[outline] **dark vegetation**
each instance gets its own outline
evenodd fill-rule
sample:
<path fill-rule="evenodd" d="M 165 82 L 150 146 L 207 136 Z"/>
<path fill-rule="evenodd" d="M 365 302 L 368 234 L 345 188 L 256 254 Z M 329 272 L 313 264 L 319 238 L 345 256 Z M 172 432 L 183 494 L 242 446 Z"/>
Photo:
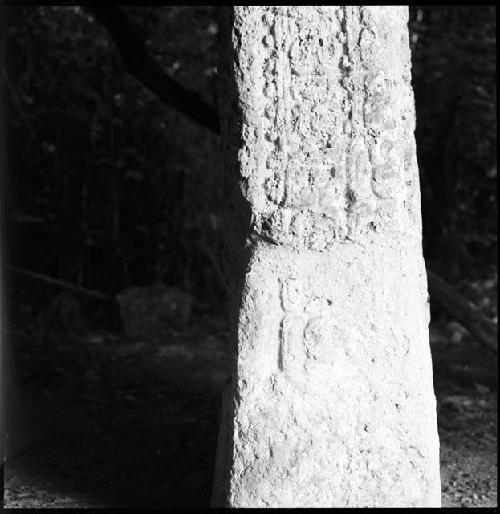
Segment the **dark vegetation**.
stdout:
<path fill-rule="evenodd" d="M 8 176 L 7 211 L 12 265 L 111 295 L 131 285 L 146 285 L 157 281 L 182 288 L 200 301 L 221 309 L 225 293 L 220 270 L 221 224 L 218 139 L 203 125 L 217 124 L 213 117 L 217 100 L 217 23 L 213 7 L 124 7 L 130 28 L 101 8 L 35 6 L 6 8 L 6 55 L 3 73 L 6 85 Z M 470 297 L 472 288 L 496 277 L 497 219 L 496 186 L 496 109 L 495 12 L 493 7 L 449 6 L 441 7 L 419 6 L 411 8 L 411 41 L 413 49 L 413 70 L 418 122 L 416 137 L 421 175 L 425 251 L 428 263 L 438 274 Z M 62 290 L 24 278 L 21 287 L 35 310 L 48 307 Z M 164 94 L 163 101 L 123 68 L 127 68 Z M 75 301 L 84 304 L 92 301 L 78 294 Z M 175 80 L 171 89 L 158 76 Z M 95 17 L 112 29 L 109 33 Z M 182 87 L 194 93 L 183 96 Z M 148 67 L 144 55 L 149 56 L 152 66 Z"/>
<path fill-rule="evenodd" d="M 217 22 L 213 6 L 126 6 L 112 16 L 107 8 L 70 6 L 4 7 L 3 67 L 8 169 L 3 192 L 7 234 L 5 272 L 8 328 L 23 386 L 32 393 L 31 425 L 61 437 L 53 448 L 40 446 L 10 474 L 12 506 L 52 505 L 38 493 L 28 492 L 36 501 L 23 503 L 22 465 L 31 473 L 63 478 L 70 491 L 87 481 L 96 504 L 205 505 L 209 495 L 223 357 L 217 342 L 225 341 L 223 318 L 226 287 L 221 269 L 222 231 L 219 140 L 217 134 Z M 421 176 L 425 255 L 428 267 L 454 287 L 452 291 L 437 281 L 431 281 L 431 335 L 439 409 L 445 504 L 493 505 L 491 467 L 483 473 L 471 464 L 475 450 L 488 453 L 494 447 L 496 374 L 490 352 L 477 341 L 497 336 L 496 12 L 493 6 L 412 6 L 409 12 L 417 118 L 417 149 Z M 194 300 L 190 325 L 141 341 L 125 341 L 116 337 L 121 324 L 115 296 L 125 289 L 162 283 L 188 293 Z M 454 318 L 469 319 L 470 337 Z M 475 474 L 479 484 L 462 475 Z M 101 499 L 107 490 L 116 497 Z M 42 420 L 53 411 L 51 423 Z M 87 505 L 83 500 L 68 506 Z"/>

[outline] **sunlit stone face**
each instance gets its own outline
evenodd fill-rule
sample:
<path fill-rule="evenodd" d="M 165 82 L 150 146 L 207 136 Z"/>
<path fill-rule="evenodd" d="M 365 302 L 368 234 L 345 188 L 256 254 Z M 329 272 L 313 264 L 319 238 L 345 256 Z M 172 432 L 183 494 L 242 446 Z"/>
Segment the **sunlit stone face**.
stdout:
<path fill-rule="evenodd" d="M 226 388 L 213 499 L 214 505 L 240 507 L 397 507 L 436 506 L 440 504 L 439 448 L 428 336 L 429 317 L 424 263 L 422 258 L 418 174 L 415 161 L 413 96 L 411 90 L 406 8 L 399 7 L 255 6 L 234 8 L 228 18 L 225 72 L 230 93 L 222 104 L 227 140 L 225 178 L 230 194 L 228 214 L 229 265 L 234 278 L 232 330 L 233 360 L 231 380 Z"/>

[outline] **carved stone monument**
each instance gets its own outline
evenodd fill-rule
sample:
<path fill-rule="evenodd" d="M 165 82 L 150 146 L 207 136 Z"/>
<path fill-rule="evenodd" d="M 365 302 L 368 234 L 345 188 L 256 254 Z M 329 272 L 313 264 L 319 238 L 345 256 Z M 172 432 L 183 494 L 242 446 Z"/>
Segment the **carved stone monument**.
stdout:
<path fill-rule="evenodd" d="M 406 507 L 440 506 L 439 446 L 428 332 L 429 314 L 426 275 L 421 245 L 420 189 L 414 138 L 415 119 L 406 7 L 372 6 L 237 6 L 223 12 L 222 113 L 225 160 L 224 179 L 227 200 L 227 268 L 232 280 L 231 313 L 232 369 L 225 389 L 212 502 L 214 506 L 249 507 Z"/>

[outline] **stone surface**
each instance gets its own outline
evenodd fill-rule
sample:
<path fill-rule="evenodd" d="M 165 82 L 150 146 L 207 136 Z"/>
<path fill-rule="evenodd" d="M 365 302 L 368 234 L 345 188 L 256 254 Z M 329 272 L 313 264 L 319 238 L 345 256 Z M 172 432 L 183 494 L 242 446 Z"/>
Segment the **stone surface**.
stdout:
<path fill-rule="evenodd" d="M 222 24 L 224 49 L 220 72 L 225 79 L 222 105 L 225 162 L 224 179 L 227 195 L 227 268 L 233 283 L 231 314 L 233 362 L 224 395 L 213 494 L 213 506 L 249 507 L 440 506 L 439 447 L 428 335 L 429 316 L 425 269 L 422 255 L 419 183 L 413 132 L 415 122 L 406 7 L 320 6 L 240 6 L 224 10 Z"/>

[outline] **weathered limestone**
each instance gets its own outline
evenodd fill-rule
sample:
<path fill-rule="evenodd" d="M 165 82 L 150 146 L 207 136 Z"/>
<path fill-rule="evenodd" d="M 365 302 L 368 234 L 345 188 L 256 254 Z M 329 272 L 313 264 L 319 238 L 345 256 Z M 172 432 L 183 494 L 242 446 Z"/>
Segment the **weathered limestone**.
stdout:
<path fill-rule="evenodd" d="M 225 144 L 225 184 L 227 195 L 227 267 L 233 278 L 231 313 L 233 362 L 224 397 L 212 502 L 214 506 L 249 507 L 405 507 L 440 506 L 439 447 L 429 345 L 426 277 L 421 245 L 420 193 L 413 132 L 415 120 L 407 26 L 407 7 L 319 6 L 237 6 L 224 11 L 225 49 L 221 72 L 225 80 L 221 106 Z"/>

